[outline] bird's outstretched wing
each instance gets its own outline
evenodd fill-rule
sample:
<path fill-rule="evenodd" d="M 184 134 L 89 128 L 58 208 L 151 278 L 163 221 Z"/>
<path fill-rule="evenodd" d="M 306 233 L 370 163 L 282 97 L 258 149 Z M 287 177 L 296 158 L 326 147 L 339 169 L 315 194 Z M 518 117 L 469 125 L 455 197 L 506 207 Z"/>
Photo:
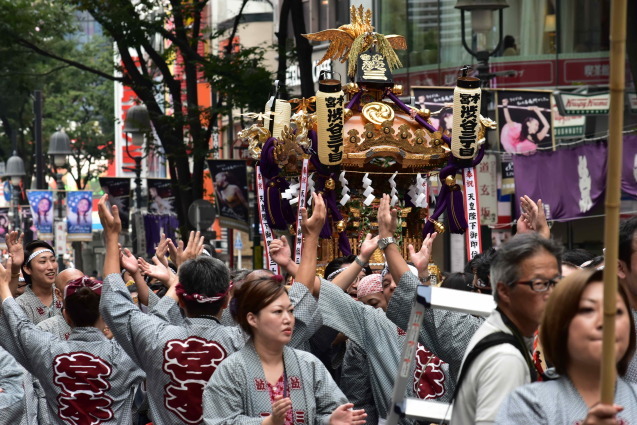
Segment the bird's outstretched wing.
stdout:
<path fill-rule="evenodd" d="M 347 59 L 347 56 L 354 40 L 353 36 L 347 32 L 340 29 L 329 29 L 310 34 L 303 34 L 304 37 L 312 41 L 329 41 L 330 44 L 324 56 L 319 62 L 319 64 L 328 59 L 339 60 L 343 62 Z"/>

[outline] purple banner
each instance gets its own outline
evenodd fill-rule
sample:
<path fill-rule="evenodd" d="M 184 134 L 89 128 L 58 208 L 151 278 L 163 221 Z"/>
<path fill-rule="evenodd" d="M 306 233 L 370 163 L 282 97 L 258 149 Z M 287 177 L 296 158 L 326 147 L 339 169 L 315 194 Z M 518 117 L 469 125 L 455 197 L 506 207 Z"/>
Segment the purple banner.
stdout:
<path fill-rule="evenodd" d="M 606 180 L 607 141 L 602 141 L 571 148 L 563 148 L 553 152 L 537 152 L 532 156 L 514 155 L 516 196 L 529 195 L 533 200 L 542 199 L 549 219 L 566 219 L 584 216 L 604 199 Z M 630 196 L 637 197 L 637 136 L 624 136 L 622 174 L 622 190 Z"/>
<path fill-rule="evenodd" d="M 631 196 L 637 198 L 637 135 L 627 135 L 623 137 L 623 155 L 622 178 L 621 185 L 622 191 Z"/>

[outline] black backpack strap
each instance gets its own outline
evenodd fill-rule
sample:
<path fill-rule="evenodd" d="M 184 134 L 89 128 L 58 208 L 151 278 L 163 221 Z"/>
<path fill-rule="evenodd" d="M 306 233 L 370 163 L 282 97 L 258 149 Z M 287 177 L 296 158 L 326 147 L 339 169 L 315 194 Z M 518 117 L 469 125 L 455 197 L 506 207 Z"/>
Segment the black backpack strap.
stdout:
<path fill-rule="evenodd" d="M 497 332 L 488 335 L 477 343 L 467 356 L 462 366 L 451 401 L 452 403 L 458 394 L 467 372 L 475 359 L 483 352 L 491 347 L 503 344 L 511 344 L 519 350 L 524 358 L 526 358 L 523 350 L 527 350 L 526 347 L 521 347 L 517 340 L 513 335 L 503 332 Z M 532 372 L 531 374 L 532 378 L 534 376 Z"/>

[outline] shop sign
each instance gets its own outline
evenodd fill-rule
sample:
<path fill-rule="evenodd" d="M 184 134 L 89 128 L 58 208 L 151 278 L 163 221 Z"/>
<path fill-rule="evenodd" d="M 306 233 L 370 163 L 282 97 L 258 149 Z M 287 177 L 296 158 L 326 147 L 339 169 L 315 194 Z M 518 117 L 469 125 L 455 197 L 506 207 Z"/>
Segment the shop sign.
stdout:
<path fill-rule="evenodd" d="M 610 106 L 610 94 L 608 93 L 585 94 L 565 93 L 557 93 L 556 98 L 560 114 L 565 116 L 570 115 L 604 115 L 608 114 Z"/>

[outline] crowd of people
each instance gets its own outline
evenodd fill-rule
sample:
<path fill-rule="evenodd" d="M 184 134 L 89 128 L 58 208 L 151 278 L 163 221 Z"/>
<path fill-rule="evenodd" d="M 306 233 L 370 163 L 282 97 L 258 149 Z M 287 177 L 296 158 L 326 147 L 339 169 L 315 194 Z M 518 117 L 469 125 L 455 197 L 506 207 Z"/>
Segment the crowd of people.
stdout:
<path fill-rule="evenodd" d="M 436 308 L 426 308 L 414 360 L 400 363 L 417 287 L 431 284 L 428 266 L 436 233 L 426 236 L 421 247 L 408 246 L 410 262 L 405 261 L 394 237 L 398 215 L 384 194 L 377 211 L 378 235 L 367 235 L 355 256 L 339 257 L 326 266 L 323 278 L 317 275 L 317 249 L 327 210 L 320 194 L 312 193 L 312 214 L 301 208 L 303 241 L 301 264 L 295 264 L 286 237 L 275 239 L 267 248 L 284 275 L 265 270 L 230 270 L 204 248 L 203 238 L 193 231 L 186 244 L 162 237 L 151 262 L 138 258 L 120 244 L 121 222 L 117 206 L 108 204 L 107 194 L 98 202 L 106 250 L 102 282 L 71 267 L 59 272 L 53 247 L 39 239 L 23 246 L 22 236 L 14 231 L 7 235 L 8 260 L 0 268 L 0 423 L 33 425 L 168 424 L 252 424 L 275 425 L 310 424 L 384 424 L 392 409 L 391 400 L 398 371 L 410 377 L 404 396 L 452 404 L 450 424 L 637 424 L 637 361 L 635 357 L 637 304 L 637 216 L 625 221 L 619 230 L 619 265 L 604 264 L 604 259 L 581 249 L 566 251 L 551 237 L 541 203 L 524 196 L 515 236 L 498 248 L 483 252 L 470 261 L 464 273 L 448 275 L 441 285 L 452 289 L 493 295 L 497 308 L 486 318 Z M 603 272 L 616 273 L 619 279 L 615 333 L 616 369 L 615 404 L 601 404 Z M 387 261 L 382 271 L 371 271 L 368 261 L 379 248 Z M 423 424 L 422 419 L 401 417 L 400 424 Z"/>

